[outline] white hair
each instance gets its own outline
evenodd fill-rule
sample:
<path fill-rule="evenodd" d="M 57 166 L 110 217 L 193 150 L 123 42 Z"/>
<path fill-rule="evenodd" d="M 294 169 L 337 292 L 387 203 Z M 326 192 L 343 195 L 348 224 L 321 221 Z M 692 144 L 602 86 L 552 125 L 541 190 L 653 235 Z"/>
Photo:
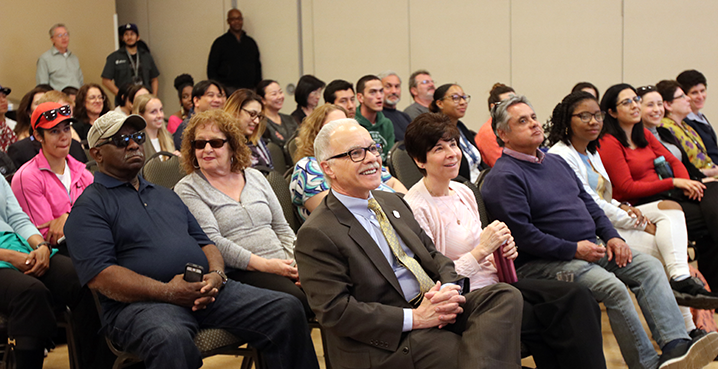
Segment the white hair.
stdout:
<path fill-rule="evenodd" d="M 387 77 L 392 75 L 397 77 L 401 84 L 401 77 L 395 72 L 391 70 L 387 70 L 378 74 L 377 76 L 382 80 Z"/>
<path fill-rule="evenodd" d="M 347 118 L 332 121 L 324 125 L 315 138 L 314 149 L 315 156 L 318 162 L 326 161 L 331 156 L 330 137 L 333 132 L 340 127 L 351 125 L 361 127 L 355 119 Z"/>

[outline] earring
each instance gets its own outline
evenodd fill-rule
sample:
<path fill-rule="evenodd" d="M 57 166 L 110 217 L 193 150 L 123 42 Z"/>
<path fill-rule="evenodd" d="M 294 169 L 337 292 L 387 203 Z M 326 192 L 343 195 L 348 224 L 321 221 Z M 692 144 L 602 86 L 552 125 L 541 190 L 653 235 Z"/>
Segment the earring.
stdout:
<path fill-rule="evenodd" d="M 568 135 L 568 127 L 566 127 L 565 130 L 565 135 Z"/>
<path fill-rule="evenodd" d="M 198 163 L 196 156 L 193 160 L 193 164 L 192 162 L 194 168 L 197 169 L 199 169 L 200 168 L 198 164 Z M 195 164 L 196 162 L 197 164 Z"/>

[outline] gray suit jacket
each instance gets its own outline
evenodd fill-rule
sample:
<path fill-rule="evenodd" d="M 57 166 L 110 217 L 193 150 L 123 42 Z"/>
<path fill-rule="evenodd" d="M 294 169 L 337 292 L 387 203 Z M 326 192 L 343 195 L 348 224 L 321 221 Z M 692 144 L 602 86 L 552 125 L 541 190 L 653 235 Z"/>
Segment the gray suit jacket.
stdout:
<path fill-rule="evenodd" d="M 412 367 L 410 355 L 403 355 L 399 347 L 408 334 L 402 333 L 403 309 L 412 307 L 404 297 L 399 283 L 390 265 L 375 242 L 347 208 L 331 192 L 299 230 L 295 253 L 301 281 L 311 307 L 328 336 L 329 352 L 333 366 L 344 367 Z M 415 257 L 430 277 L 443 283 L 458 282 L 463 278 L 455 273 L 453 262 L 435 249 L 433 243 L 415 220 L 409 206 L 396 194 L 376 191 L 372 194 L 384 210 L 398 235 L 414 253 Z M 399 213 L 399 219 L 394 215 L 395 211 Z"/>

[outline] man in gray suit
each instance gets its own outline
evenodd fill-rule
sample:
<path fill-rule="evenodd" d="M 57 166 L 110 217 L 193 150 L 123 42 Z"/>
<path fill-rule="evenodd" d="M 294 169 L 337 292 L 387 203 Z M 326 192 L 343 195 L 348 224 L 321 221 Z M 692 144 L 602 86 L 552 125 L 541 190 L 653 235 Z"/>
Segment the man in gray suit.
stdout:
<path fill-rule="evenodd" d="M 381 183 L 381 166 L 380 151 L 368 132 L 352 119 L 334 121 L 322 128 L 315 141 L 315 152 L 326 178 L 331 181 L 332 190 L 299 231 L 295 253 L 301 282 L 312 308 L 328 336 L 328 352 L 333 367 L 414 368 L 520 368 L 520 345 L 522 302 L 521 294 L 510 285 L 499 283 L 468 293 L 468 283 L 455 272 L 453 262 L 435 250 L 433 243 L 416 222 L 408 205 L 396 194 L 372 192 Z"/>

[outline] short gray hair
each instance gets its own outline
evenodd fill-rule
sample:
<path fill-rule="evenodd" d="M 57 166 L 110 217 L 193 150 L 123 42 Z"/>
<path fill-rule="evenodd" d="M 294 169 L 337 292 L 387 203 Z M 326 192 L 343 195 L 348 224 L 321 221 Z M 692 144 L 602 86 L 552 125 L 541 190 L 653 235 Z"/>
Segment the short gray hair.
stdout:
<path fill-rule="evenodd" d="M 377 76 L 382 80 L 387 77 L 392 75 L 397 77 L 401 84 L 401 77 L 395 72 L 391 70 L 387 70 L 378 74 Z"/>
<path fill-rule="evenodd" d="M 314 151 L 317 161 L 320 162 L 327 160 L 331 155 L 330 144 L 330 137 L 333 132 L 340 127 L 347 125 L 354 125 L 361 127 L 355 119 L 346 118 L 332 121 L 323 126 L 317 135 L 314 142 Z"/>
<path fill-rule="evenodd" d="M 67 31 L 67 27 L 62 23 L 56 23 L 50 28 L 49 32 L 51 39 L 54 35 L 55 28 L 56 29 L 61 27 L 66 29 Z"/>
<path fill-rule="evenodd" d="M 424 69 L 421 69 L 414 72 L 410 75 L 409 84 L 409 89 L 417 87 L 418 85 L 416 78 L 418 75 L 425 74 L 431 76 L 431 75 L 428 71 Z"/>
<path fill-rule="evenodd" d="M 495 104 L 491 111 L 492 124 L 492 128 L 496 136 L 499 146 L 504 147 L 504 142 L 499 138 L 498 131 L 499 129 L 505 132 L 510 132 L 509 121 L 511 117 L 507 110 L 511 106 L 522 103 L 528 105 L 533 110 L 532 106 L 528 99 L 523 95 L 516 95 Z"/>

